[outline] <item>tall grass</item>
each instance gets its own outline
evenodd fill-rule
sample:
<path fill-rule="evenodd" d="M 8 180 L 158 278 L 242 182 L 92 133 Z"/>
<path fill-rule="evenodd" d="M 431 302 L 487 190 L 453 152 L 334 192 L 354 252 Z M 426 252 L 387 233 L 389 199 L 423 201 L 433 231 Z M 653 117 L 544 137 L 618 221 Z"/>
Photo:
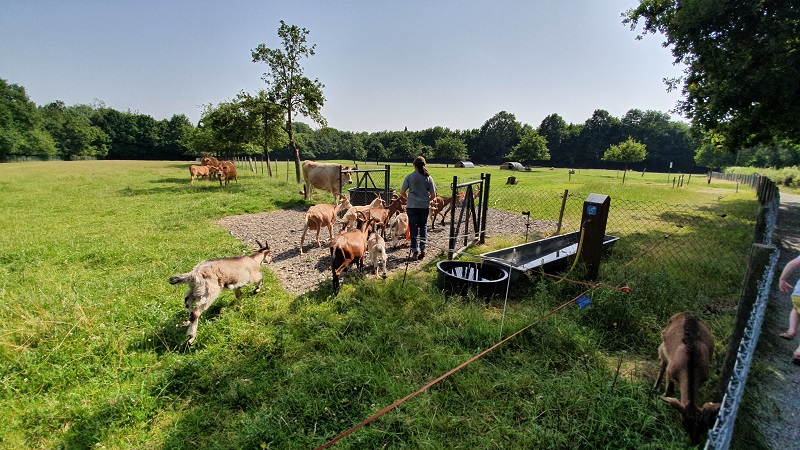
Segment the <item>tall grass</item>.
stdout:
<path fill-rule="evenodd" d="M 706 310 L 716 286 L 712 279 L 701 285 L 657 272 L 636 278 L 632 294 L 598 290 L 592 294 L 593 306 L 582 310 L 573 304 L 543 320 L 543 316 L 580 293 L 580 287 L 551 280 L 513 285 L 506 309 L 502 299 L 487 301 L 467 296 L 447 296 L 436 289 L 433 266 L 383 279 L 345 283 L 337 296 L 327 283 L 298 297 L 285 292 L 272 270 L 265 269 L 265 289 L 257 296 L 245 295 L 240 310 L 232 306 L 232 294 L 225 292 L 203 317 L 196 345 L 186 348 L 184 329 L 175 326 L 185 318 L 181 289 L 168 285 L 166 279 L 208 257 L 241 254 L 247 248 L 214 223 L 223 216 L 302 205 L 296 183 L 241 171 L 239 182 L 226 189 L 202 181 L 190 186 L 185 163 L 92 161 L 4 164 L 0 249 L 0 447 L 9 448 L 313 448 L 497 342 L 503 336 L 535 322 L 527 331 L 336 444 L 340 448 L 682 448 L 689 445 L 676 416 L 651 389 L 659 334 L 671 312 L 681 309 Z M 616 187 L 629 195 L 674 200 L 696 201 L 701 194 L 676 193 L 654 179 L 636 189 Z M 613 173 L 599 172 L 593 182 L 586 173 L 586 189 L 615 190 Z M 726 336 L 731 310 L 707 314 L 716 336 Z M 541 184 L 564 182 L 543 171 Z M 451 171 L 436 166 L 438 181 Z M 397 187 L 404 171 L 393 173 L 393 185 Z"/>

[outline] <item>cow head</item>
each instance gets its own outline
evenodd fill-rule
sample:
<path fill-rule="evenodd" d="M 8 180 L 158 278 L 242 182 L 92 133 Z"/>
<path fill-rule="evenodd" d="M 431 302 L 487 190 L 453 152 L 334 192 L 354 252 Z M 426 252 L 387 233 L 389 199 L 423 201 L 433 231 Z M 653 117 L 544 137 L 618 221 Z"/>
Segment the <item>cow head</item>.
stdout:
<path fill-rule="evenodd" d="M 352 179 L 352 175 L 351 168 L 348 166 L 344 166 L 342 169 L 342 180 L 348 184 L 352 184 L 353 183 Z"/>

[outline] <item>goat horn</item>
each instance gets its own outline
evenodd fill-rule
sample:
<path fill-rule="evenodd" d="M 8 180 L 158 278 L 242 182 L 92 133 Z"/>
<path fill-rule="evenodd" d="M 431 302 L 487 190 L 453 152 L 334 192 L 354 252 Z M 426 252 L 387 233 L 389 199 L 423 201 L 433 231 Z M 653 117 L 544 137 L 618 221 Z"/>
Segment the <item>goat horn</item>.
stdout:
<path fill-rule="evenodd" d="M 259 248 L 263 248 L 264 246 L 256 239 L 255 241 Z"/>

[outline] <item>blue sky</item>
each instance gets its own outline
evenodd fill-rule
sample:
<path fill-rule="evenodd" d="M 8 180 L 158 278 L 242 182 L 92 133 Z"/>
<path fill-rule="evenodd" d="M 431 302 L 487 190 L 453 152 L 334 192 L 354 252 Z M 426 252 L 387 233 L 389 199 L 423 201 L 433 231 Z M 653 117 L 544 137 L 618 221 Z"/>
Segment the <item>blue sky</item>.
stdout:
<path fill-rule="evenodd" d="M 316 55 L 302 62 L 308 77 L 325 83 L 326 103 L 322 111 L 330 126 L 347 131 L 418 130 L 438 126 L 461 130 L 477 128 L 499 111 L 513 112 L 519 121 L 536 126 L 549 114 L 558 113 L 569 123 L 583 123 L 595 109 L 605 109 L 619 118 L 632 108 L 670 112 L 681 95 L 677 92 L 668 93 L 662 80 L 682 73 L 658 35 L 636 40 L 636 34 L 621 23 L 621 14 L 638 3 L 632 0 L 352 1 L 239 1 L 5 0 L 0 18 L 0 78 L 23 86 L 37 106 L 62 99 L 67 105 L 92 103 L 96 99 L 115 109 L 134 111 L 161 119 L 183 113 L 195 124 L 201 116 L 202 105 L 229 100 L 241 91 L 254 92 L 266 86 L 260 76 L 269 68 L 252 62 L 251 51 L 261 42 L 272 48 L 280 47 L 277 31 L 280 20 L 309 29 L 309 42 L 316 44 Z"/>

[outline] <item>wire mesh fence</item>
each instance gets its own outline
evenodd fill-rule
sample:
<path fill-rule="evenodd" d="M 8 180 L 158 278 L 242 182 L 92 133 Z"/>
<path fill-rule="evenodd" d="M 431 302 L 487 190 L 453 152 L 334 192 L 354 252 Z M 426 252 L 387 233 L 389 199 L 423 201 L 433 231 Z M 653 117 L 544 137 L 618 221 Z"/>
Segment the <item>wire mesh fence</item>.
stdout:
<path fill-rule="evenodd" d="M 672 204 L 650 201 L 639 201 L 616 197 L 611 199 L 606 234 L 622 237 L 615 246 L 614 252 L 630 259 L 649 248 L 648 257 L 635 261 L 639 268 L 687 271 L 697 274 L 715 273 L 725 277 L 741 277 L 756 220 L 757 206 L 742 213 L 742 208 L 727 208 L 721 203 L 701 205 Z M 515 236 L 510 236 L 511 241 L 531 241 L 580 229 L 584 202 L 590 192 L 570 191 L 556 192 L 536 191 L 515 186 L 493 187 L 488 206 L 530 217 L 528 226 L 520 227 Z M 730 242 L 741 243 L 741 248 L 735 247 L 732 252 Z M 491 232 L 497 224 L 487 223 L 487 231 Z"/>

